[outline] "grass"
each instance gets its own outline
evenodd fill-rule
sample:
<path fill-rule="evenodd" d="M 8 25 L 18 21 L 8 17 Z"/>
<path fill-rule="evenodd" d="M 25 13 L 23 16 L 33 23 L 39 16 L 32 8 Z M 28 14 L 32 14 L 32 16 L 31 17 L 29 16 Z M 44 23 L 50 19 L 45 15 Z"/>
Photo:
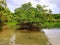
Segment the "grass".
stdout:
<path fill-rule="evenodd" d="M 40 32 L 31 32 L 23 31 L 25 32 L 19 31 L 17 31 L 16 34 L 16 42 L 17 44 L 28 45 L 47 45 L 45 44 L 49 41 L 48 40 L 45 34 Z"/>

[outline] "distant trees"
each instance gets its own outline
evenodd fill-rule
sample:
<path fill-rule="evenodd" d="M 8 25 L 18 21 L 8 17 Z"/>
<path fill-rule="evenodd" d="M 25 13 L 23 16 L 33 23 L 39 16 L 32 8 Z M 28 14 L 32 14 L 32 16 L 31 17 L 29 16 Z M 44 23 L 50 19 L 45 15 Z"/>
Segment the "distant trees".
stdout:
<path fill-rule="evenodd" d="M 4 24 L 10 25 L 10 27 L 13 26 L 12 28 L 14 27 L 14 28 L 19 26 L 16 26 L 16 24 L 20 24 L 20 26 L 19 27 L 24 27 L 25 28 L 25 25 L 27 29 L 27 26 L 28 26 L 29 29 L 31 29 L 32 27 L 35 27 L 36 29 L 39 29 L 39 26 L 40 28 L 54 28 L 56 26 L 56 27 L 60 27 L 59 23 L 60 23 L 60 14 L 51 14 L 52 11 L 50 9 L 46 9 L 45 7 L 48 7 L 44 5 L 43 6 L 39 5 L 38 3 L 36 7 L 33 7 L 32 4 L 29 2 L 29 3 L 26 3 L 22 5 L 22 6 L 16 9 L 16 8 L 14 13 L 10 12 L 10 10 L 8 8 L 6 3 L 5 0 L 2 0 L 0 1 L 0 31 L 2 28 Z M 23 25 L 24 25 L 24 26 Z M 26 26 L 27 25 L 27 26 Z M 15 26 L 15 27 L 14 26 Z"/>

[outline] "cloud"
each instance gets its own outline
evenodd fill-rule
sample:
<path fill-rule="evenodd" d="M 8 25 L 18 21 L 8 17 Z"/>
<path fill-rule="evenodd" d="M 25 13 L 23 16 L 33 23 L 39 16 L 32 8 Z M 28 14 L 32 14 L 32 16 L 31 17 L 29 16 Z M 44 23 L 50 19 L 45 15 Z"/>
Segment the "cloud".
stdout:
<path fill-rule="evenodd" d="M 7 2 L 7 4 L 10 10 L 13 12 L 14 10 L 15 9 L 21 6 L 22 4 L 30 2 L 32 3 L 35 8 L 36 4 L 38 3 L 33 0 L 6 0 Z"/>
<path fill-rule="evenodd" d="M 49 0 L 48 3 L 54 5 L 54 7 L 50 6 L 52 7 L 53 13 L 60 13 L 60 5 L 59 7 L 60 3 L 60 0 Z"/>
<path fill-rule="evenodd" d="M 44 5 L 48 5 L 50 7 L 47 7 L 53 11 L 52 13 L 60 13 L 60 5 L 59 7 L 60 3 L 60 0 L 43 0 L 45 1 L 41 0 L 34 0 L 36 1 L 40 4 Z"/>
<path fill-rule="evenodd" d="M 48 5 L 48 7 L 47 8 L 52 10 L 53 12 L 51 13 L 60 13 L 60 9 L 58 8 L 60 8 L 59 4 L 60 6 L 60 1 L 58 0 L 43 0 L 45 1 L 41 0 L 34 0 L 37 2 L 42 5 Z"/>
<path fill-rule="evenodd" d="M 15 11 L 13 10 L 19 7 L 23 4 L 26 3 L 31 2 L 33 7 L 34 7 L 38 4 L 44 5 L 48 5 L 49 6 L 48 9 L 50 9 L 54 12 L 52 13 L 60 13 L 60 8 L 59 4 L 60 6 L 60 1 L 58 0 L 43 0 L 45 1 L 41 0 L 6 0 L 9 8 L 11 11 Z"/>

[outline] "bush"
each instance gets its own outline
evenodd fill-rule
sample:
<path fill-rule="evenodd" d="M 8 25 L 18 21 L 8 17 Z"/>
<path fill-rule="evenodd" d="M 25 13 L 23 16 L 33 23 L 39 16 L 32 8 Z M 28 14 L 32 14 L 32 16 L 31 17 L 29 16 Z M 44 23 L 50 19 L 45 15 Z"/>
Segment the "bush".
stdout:
<path fill-rule="evenodd" d="M 7 25 L 9 29 L 14 29 L 14 31 L 17 27 L 17 24 L 16 26 L 17 22 L 15 21 L 9 21 L 11 22 L 7 22 Z"/>
<path fill-rule="evenodd" d="M 56 28 L 60 28 L 60 22 L 56 22 L 54 26 Z"/>

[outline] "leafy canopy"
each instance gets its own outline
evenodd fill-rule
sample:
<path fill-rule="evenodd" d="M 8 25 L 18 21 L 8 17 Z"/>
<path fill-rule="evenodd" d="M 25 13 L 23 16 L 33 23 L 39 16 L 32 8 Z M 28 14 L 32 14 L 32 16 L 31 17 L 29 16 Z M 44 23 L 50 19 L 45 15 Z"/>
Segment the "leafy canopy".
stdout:
<path fill-rule="evenodd" d="M 31 3 L 29 2 L 30 3 L 26 3 L 24 4 L 20 7 L 16 9 L 15 8 L 15 12 L 16 20 L 17 20 L 21 22 L 26 22 L 24 23 L 29 22 L 39 22 L 39 23 L 43 21 L 45 17 L 49 12 L 49 10 L 45 9 L 44 6 L 42 6 L 38 4 L 35 9 L 35 7 L 32 7 Z"/>

